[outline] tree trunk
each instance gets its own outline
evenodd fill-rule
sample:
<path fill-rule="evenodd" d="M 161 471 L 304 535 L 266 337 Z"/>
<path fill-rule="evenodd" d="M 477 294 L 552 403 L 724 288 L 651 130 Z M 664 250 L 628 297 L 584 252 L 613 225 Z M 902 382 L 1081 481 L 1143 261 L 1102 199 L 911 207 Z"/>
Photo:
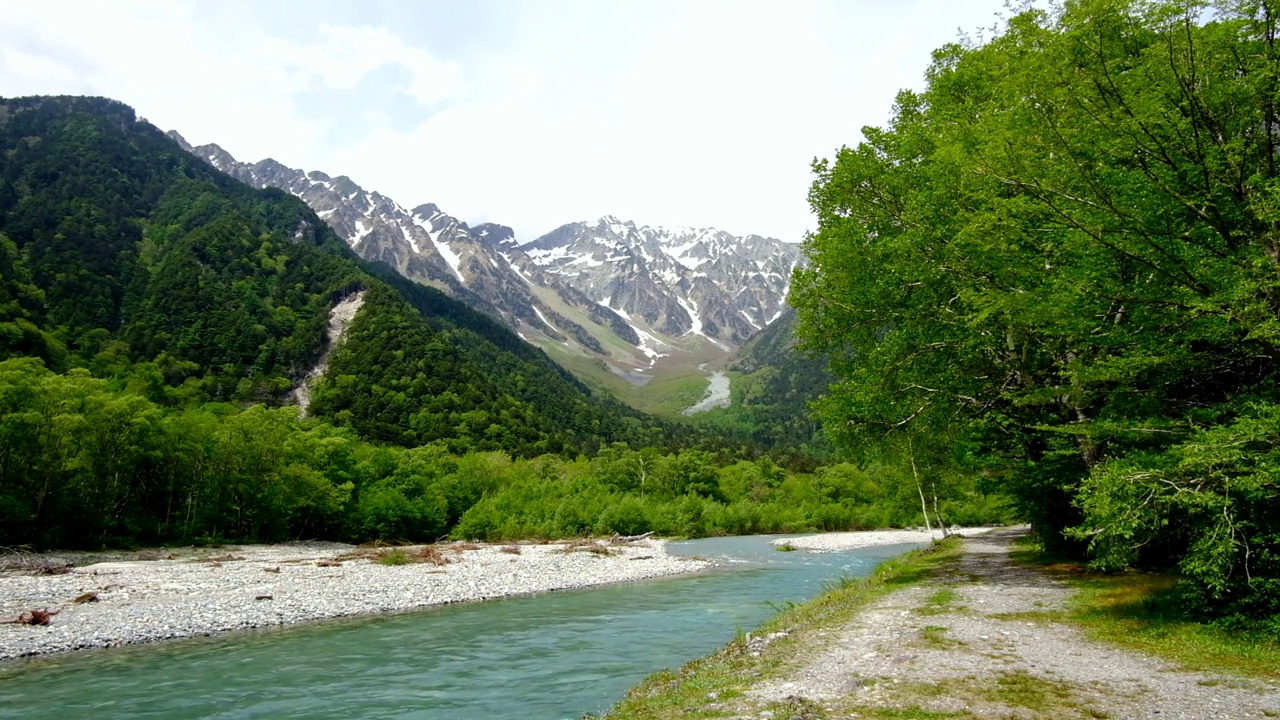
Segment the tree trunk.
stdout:
<path fill-rule="evenodd" d="M 914 456 L 914 451 L 911 443 L 909 439 L 909 453 L 914 479 L 915 479 L 922 506 L 922 512 L 925 521 L 926 527 L 931 539 L 933 538 L 930 520 L 928 513 L 926 500 L 918 472 Z"/>

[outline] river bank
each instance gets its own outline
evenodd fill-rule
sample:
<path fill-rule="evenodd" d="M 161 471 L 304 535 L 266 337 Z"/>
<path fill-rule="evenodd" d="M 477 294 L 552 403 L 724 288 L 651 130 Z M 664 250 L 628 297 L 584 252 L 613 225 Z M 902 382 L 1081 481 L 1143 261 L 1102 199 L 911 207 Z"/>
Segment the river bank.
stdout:
<path fill-rule="evenodd" d="M 963 540 L 956 538 L 882 565 L 869 580 L 838 584 L 823 596 L 793 607 L 712 655 L 650 677 L 604 717 L 610 720 L 638 720 L 678 716 L 667 709 L 681 707 L 681 716 L 754 718 L 921 717 L 1056 719 L 1153 717 L 1203 720 L 1280 717 L 1280 678 L 1274 665 L 1256 661 L 1275 651 L 1244 635 L 1233 642 L 1214 632 L 1214 641 L 1183 651 L 1162 640 L 1151 644 L 1099 640 L 1096 625 L 1122 625 L 1130 635 L 1152 635 L 1150 625 L 1135 608 L 1133 588 L 1105 575 L 1082 580 L 1083 568 L 1056 574 L 1012 558 L 1011 552 L 1027 528 L 1002 528 Z M 1118 616 L 1099 611 L 1097 596 L 1081 598 L 1081 589 L 1105 583 L 1121 590 L 1131 606 Z M 1186 633 L 1164 624 L 1165 632 Z"/>
<path fill-rule="evenodd" d="M 924 530 L 888 529 L 880 530 L 824 533 L 791 538 L 781 538 L 772 541 L 774 545 L 813 552 L 832 552 L 884 545 L 925 543 L 944 538 L 941 529 L 935 529 L 931 532 Z M 990 527 L 957 527 L 948 529 L 947 534 L 952 536 L 971 537 L 988 533 L 996 528 Z"/>
<path fill-rule="evenodd" d="M 92 648 L 113 647 L 349 616 L 404 611 L 432 606 L 618 583 L 699 571 L 711 566 L 707 561 L 670 556 L 661 540 L 647 539 L 615 545 L 604 541 L 499 545 L 451 544 L 372 550 L 336 543 L 300 543 L 108 553 L 54 553 L 27 557 L 0 575 L 0 620 L 11 621 L 34 611 L 52 612 L 48 625 L 0 624 L 0 660 Z"/>

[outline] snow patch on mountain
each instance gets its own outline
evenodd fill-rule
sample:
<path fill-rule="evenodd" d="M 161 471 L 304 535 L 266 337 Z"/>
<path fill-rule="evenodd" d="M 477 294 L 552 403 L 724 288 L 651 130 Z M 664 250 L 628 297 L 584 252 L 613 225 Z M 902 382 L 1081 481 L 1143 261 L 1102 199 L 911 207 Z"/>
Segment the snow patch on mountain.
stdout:
<path fill-rule="evenodd" d="M 799 246 L 756 235 L 737 236 L 712 228 L 642 226 L 607 215 L 596 221 L 570 223 L 519 247 L 547 275 L 554 275 L 634 323 L 647 325 L 650 332 L 675 337 L 692 334 L 718 340 L 717 345 L 735 346 L 779 315 L 786 302 L 790 277 L 799 259 Z"/>
<path fill-rule="evenodd" d="M 677 296 L 677 300 L 690 316 L 693 322 L 693 325 L 689 332 L 698 335 L 705 335 L 702 331 L 702 322 L 698 315 L 697 308 L 688 300 Z"/>
<path fill-rule="evenodd" d="M 408 209 L 386 196 L 362 188 L 348 177 L 291 169 L 271 159 L 242 164 L 217 145 L 192 147 L 175 137 L 190 153 L 255 188 L 275 187 L 298 196 L 364 260 L 387 263 L 403 276 L 440 289 L 505 322 L 536 342 L 555 341 L 612 366 L 652 367 L 659 358 L 695 349 L 702 339 L 727 352 L 781 314 L 800 249 L 795 245 L 755 235 L 737 236 L 716 229 L 641 225 L 612 216 L 565 225 L 532 241 L 521 243 L 511 228 L 488 222 L 471 227 L 429 203 Z M 545 303 L 553 294 L 568 307 L 553 313 Z"/>

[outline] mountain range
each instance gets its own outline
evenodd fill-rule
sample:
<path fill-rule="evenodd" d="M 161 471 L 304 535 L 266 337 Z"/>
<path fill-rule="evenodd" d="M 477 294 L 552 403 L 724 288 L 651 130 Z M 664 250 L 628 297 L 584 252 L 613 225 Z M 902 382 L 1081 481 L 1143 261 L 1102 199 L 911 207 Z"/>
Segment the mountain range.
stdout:
<path fill-rule="evenodd" d="M 272 159 L 242 163 L 216 144 L 192 146 L 175 131 L 168 134 L 189 152 L 251 187 L 280 189 L 305 201 L 362 259 L 389 264 L 406 278 L 437 288 L 505 322 L 524 339 L 551 352 L 588 357 L 627 378 L 671 355 L 701 353 L 700 358 L 727 354 L 782 314 L 793 268 L 799 260 L 799 246 L 756 235 L 738 236 L 711 228 L 669 228 L 640 225 L 609 216 L 593 221 L 568 223 L 532 241 L 521 242 L 509 227 L 488 223 L 472 227 L 429 203 L 408 208 L 380 193 L 362 188 L 348 177 L 290 168 Z"/>
<path fill-rule="evenodd" d="M 253 189 L 191 155 L 125 105 L 101 98 L 36 97 L 0 100 L 0 360 L 37 358 L 54 372 L 89 370 L 164 407 L 190 407 L 205 403 L 306 405 L 307 415 L 351 429 L 369 441 L 408 446 L 439 442 L 457 450 L 501 450 L 516 455 L 587 451 L 603 443 L 652 441 L 667 430 L 609 398 L 595 395 L 543 352 L 516 337 L 505 325 L 432 288 L 409 280 L 384 265 L 359 258 L 333 226 L 386 235 L 391 225 L 371 226 L 351 208 L 366 201 L 397 222 L 419 221 L 410 237 L 420 251 L 404 258 L 409 267 L 434 272 L 425 255 L 451 229 L 452 220 L 420 207 L 410 216 L 384 198 L 314 174 L 313 204 L 325 197 L 346 199 L 318 212 L 282 189 Z M 254 172 L 274 176 L 285 171 L 265 162 Z M 480 261 L 470 257 L 458 265 L 465 274 Z"/>

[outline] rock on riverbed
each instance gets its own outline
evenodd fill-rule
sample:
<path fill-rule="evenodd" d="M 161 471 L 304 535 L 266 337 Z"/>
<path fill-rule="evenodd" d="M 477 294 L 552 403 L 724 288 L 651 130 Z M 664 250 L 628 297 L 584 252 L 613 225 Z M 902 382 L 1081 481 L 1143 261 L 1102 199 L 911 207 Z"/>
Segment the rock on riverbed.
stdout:
<path fill-rule="evenodd" d="M 0 620 L 12 620 L 31 610 L 57 611 L 47 626 L 0 624 L 0 660 L 86 648 L 109 647 L 346 616 L 409 610 L 428 606 L 632 581 L 705 569 L 709 562 L 670 556 L 659 539 L 617 545 L 605 543 L 435 546 L 446 564 L 422 562 L 388 566 L 375 561 L 376 553 L 337 543 L 303 543 L 115 554 L 106 559 L 79 553 L 40 557 L 41 562 L 69 561 L 77 566 L 64 575 L 35 575 L 22 571 L 0 573 Z M 421 559 L 421 546 L 398 549 L 411 561 Z"/>

